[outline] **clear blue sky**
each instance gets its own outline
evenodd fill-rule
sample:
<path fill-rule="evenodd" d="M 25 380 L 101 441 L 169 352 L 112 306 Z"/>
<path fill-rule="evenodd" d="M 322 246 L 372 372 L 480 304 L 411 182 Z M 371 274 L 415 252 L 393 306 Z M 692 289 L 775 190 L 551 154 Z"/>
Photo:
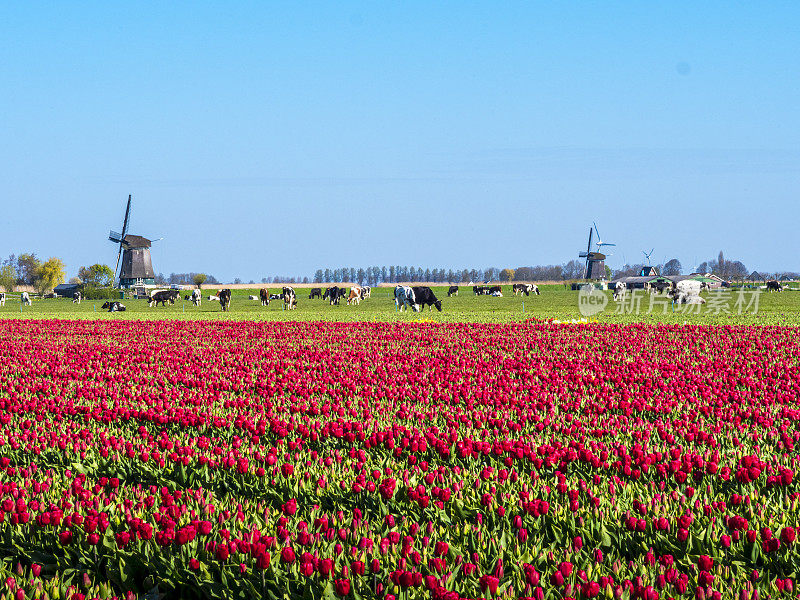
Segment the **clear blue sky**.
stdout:
<path fill-rule="evenodd" d="M 796 247 L 800 174 L 800 3 L 795 2 L 612 2 L 194 3 L 2 3 L 0 12 L 0 251 L 63 257 L 72 276 L 80 265 L 115 260 L 107 230 L 120 227 L 126 195 L 133 194 L 132 233 L 163 239 L 153 249 L 154 267 L 163 273 L 204 270 L 224 280 L 260 278 L 266 275 L 312 275 L 315 268 L 393 264 L 454 268 L 564 263 L 585 246 L 588 225 L 595 219 L 604 238 L 619 245 L 610 265 L 641 260 L 641 250 L 655 247 L 654 260 L 678 256 L 688 269 L 722 251 L 752 268 L 800 270 Z"/>

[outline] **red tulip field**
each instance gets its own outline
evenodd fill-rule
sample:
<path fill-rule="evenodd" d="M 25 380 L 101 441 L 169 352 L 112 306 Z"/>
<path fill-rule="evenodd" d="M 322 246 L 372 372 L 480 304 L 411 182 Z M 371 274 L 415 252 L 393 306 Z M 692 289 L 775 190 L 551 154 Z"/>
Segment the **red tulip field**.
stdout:
<path fill-rule="evenodd" d="M 796 327 L 575 324 L 302 323 L 0 320 L 0 551 L 4 599 L 179 598 L 380 598 L 385 600 L 484 598 L 658 598 L 743 599 L 798 596 L 798 485 L 796 480 L 800 383 L 800 340 Z"/>

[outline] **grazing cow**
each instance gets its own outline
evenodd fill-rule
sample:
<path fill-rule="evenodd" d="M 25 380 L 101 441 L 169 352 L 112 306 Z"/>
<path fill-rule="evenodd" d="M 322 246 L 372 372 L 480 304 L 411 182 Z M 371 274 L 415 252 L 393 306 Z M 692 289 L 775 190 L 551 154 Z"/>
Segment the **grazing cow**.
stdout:
<path fill-rule="evenodd" d="M 345 287 L 340 287 L 338 290 L 338 295 L 339 299 L 346 298 L 349 294 L 349 288 Z"/>
<path fill-rule="evenodd" d="M 519 294 L 524 294 L 529 297 L 531 293 L 535 293 L 536 295 L 540 295 L 539 291 L 538 286 L 531 284 L 513 284 L 512 288 L 515 296 Z"/>
<path fill-rule="evenodd" d="M 705 304 L 706 300 L 698 295 L 694 294 L 689 294 L 685 292 L 675 289 L 670 292 L 670 295 L 675 303 L 680 304 L 687 304 L 692 305 Z"/>
<path fill-rule="evenodd" d="M 459 288 L 458 286 L 449 286 L 448 291 L 447 293 L 448 297 L 455 296 L 453 295 L 458 296 Z"/>
<path fill-rule="evenodd" d="M 347 305 L 351 305 L 351 303 L 356 305 L 360 305 L 361 296 L 362 292 L 360 286 L 352 286 L 349 290 L 347 301 Z"/>
<path fill-rule="evenodd" d="M 196 306 L 200 306 L 202 297 L 200 289 L 194 289 L 191 294 L 184 296 L 184 300 L 189 300 Z"/>
<path fill-rule="evenodd" d="M 102 309 L 106 309 L 110 312 L 122 312 L 126 311 L 125 305 L 118 301 L 106 301 L 101 307 Z"/>
<path fill-rule="evenodd" d="M 309 299 L 320 298 L 322 297 L 322 292 L 321 288 L 317 287 L 310 289 Z"/>
<path fill-rule="evenodd" d="M 272 301 L 273 300 L 280 300 L 283 298 L 283 294 L 274 293 L 269 295 L 269 299 Z"/>
<path fill-rule="evenodd" d="M 410 286 L 396 286 L 394 290 L 395 304 L 399 311 L 403 311 L 409 305 L 415 312 L 419 312 L 419 307 L 416 302 L 414 291 Z"/>
<path fill-rule="evenodd" d="M 776 280 L 771 280 L 766 282 L 766 290 L 769 291 L 776 291 L 780 292 L 783 291 L 783 286 Z"/>
<path fill-rule="evenodd" d="M 663 281 L 657 281 L 649 284 L 651 294 L 665 293 L 672 289 L 673 285 L 671 282 Z"/>
<path fill-rule="evenodd" d="M 371 287 L 369 286 L 361 286 L 361 299 L 367 299 L 371 297 Z"/>
<path fill-rule="evenodd" d="M 441 307 L 442 306 L 441 301 L 437 299 L 430 287 L 426 286 L 416 286 L 412 288 L 414 293 L 415 304 L 424 310 L 424 306 L 429 306 L 432 312 L 434 305 L 439 312 L 443 311 Z"/>
<path fill-rule="evenodd" d="M 21 304 L 31 306 L 32 304 L 29 294 L 26 290 L 21 293 Z"/>
<path fill-rule="evenodd" d="M 485 295 L 489 293 L 488 288 L 484 286 L 473 285 L 473 291 L 475 295 Z"/>
<path fill-rule="evenodd" d="M 338 286 L 333 286 L 326 289 L 323 295 L 322 300 L 329 300 L 330 305 L 339 305 L 339 290 Z"/>
<path fill-rule="evenodd" d="M 4 306 L 5 305 L 6 297 L 6 293 L 4 292 L 0 292 L 0 306 Z"/>
<path fill-rule="evenodd" d="M 82 296 L 80 291 L 76 291 L 73 296 L 73 303 L 75 303 L 80 304 L 81 302 Z"/>
<path fill-rule="evenodd" d="M 220 302 L 222 312 L 223 311 L 228 311 L 230 307 L 231 299 L 231 289 L 222 289 L 218 294 L 218 298 Z"/>
<path fill-rule="evenodd" d="M 501 298 L 502 296 L 502 287 L 498 285 L 494 286 L 489 287 L 487 292 L 484 293 L 486 293 L 495 296 L 499 294 Z"/>
<path fill-rule="evenodd" d="M 166 290 L 164 291 L 159 291 L 154 293 L 150 296 L 149 305 L 151 307 L 156 306 L 160 303 L 165 307 L 167 302 L 174 304 L 176 299 L 179 297 L 179 290 Z"/>
<path fill-rule="evenodd" d="M 262 306 L 268 306 L 270 301 L 270 296 L 268 290 L 262 287 L 259 291 L 259 296 L 261 303 Z"/>
<path fill-rule="evenodd" d="M 614 285 L 613 296 L 614 301 L 618 301 L 625 296 L 627 290 L 627 286 L 625 282 L 619 281 Z"/>
<path fill-rule="evenodd" d="M 288 286 L 282 288 L 282 294 L 284 305 L 287 310 L 295 309 L 297 306 L 297 298 L 295 292 L 293 288 Z"/>

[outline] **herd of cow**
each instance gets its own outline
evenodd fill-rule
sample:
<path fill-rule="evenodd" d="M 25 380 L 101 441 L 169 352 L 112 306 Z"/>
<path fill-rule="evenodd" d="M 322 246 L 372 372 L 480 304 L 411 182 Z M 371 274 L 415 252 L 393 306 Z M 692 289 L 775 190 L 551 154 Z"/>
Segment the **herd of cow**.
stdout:
<path fill-rule="evenodd" d="M 408 307 L 417 312 L 428 306 L 432 311 L 434 307 L 441 312 L 442 304 L 429 286 L 403 286 L 397 285 L 394 291 L 394 297 L 397 310 L 403 310 Z M 317 298 L 338 306 L 343 299 L 347 305 L 359 305 L 361 301 L 371 297 L 371 287 L 358 285 L 344 286 L 334 285 L 326 288 L 314 287 L 309 290 L 309 300 Z M 285 286 L 280 293 L 271 293 L 266 289 L 260 289 L 258 296 L 250 295 L 249 300 L 260 300 L 262 306 L 268 306 L 272 300 L 282 300 L 285 309 L 289 310 L 297 307 L 297 295 L 293 287 Z M 172 304 L 181 297 L 177 290 L 163 290 L 154 292 L 149 297 L 149 307 Z M 230 310 L 231 289 L 222 289 L 215 295 L 208 295 L 208 301 L 219 301 L 222 311 Z M 472 288 L 475 295 L 487 295 L 502 297 L 502 286 L 476 286 Z M 531 284 L 514 284 L 512 288 L 515 295 L 540 294 L 538 287 Z M 195 289 L 183 298 L 200 307 L 202 300 L 201 290 Z M 111 312 L 126 310 L 120 302 L 103 305 Z M 459 286 L 449 286 L 448 297 L 458 295 Z"/>
<path fill-rule="evenodd" d="M 653 282 L 646 286 L 651 293 L 665 293 L 670 295 L 675 302 L 683 304 L 702 304 L 706 301 L 700 297 L 700 292 L 708 289 L 708 285 L 695 280 L 685 280 L 678 282 Z M 427 306 L 442 311 L 441 304 L 429 286 L 398 286 L 394 290 L 395 305 L 397 310 L 403 310 L 408 307 L 417 312 Z M 342 299 L 349 305 L 359 305 L 361 301 L 371 297 L 371 286 L 338 286 L 334 285 L 326 288 L 316 287 L 310 288 L 309 299 L 319 298 L 328 301 L 330 305 L 339 305 Z M 260 300 L 263 306 L 268 306 L 272 300 L 282 300 L 285 310 L 297 308 L 297 296 L 293 287 L 285 286 L 280 293 L 271 293 L 266 289 L 259 289 L 259 296 L 249 295 L 250 300 Z M 149 307 L 172 305 L 180 298 L 179 290 L 158 290 L 148 296 Z M 222 289 L 215 295 L 208 295 L 208 301 L 219 301 L 222 311 L 229 311 L 231 301 L 231 289 Z M 503 296 L 501 285 L 473 285 L 472 290 L 475 295 Z M 541 295 L 535 284 L 516 283 L 511 286 L 514 295 Z M 629 290 L 624 282 L 617 282 L 612 289 L 614 301 L 621 301 Z M 127 308 L 120 301 L 107 301 L 101 307 L 109 312 L 123 312 Z M 183 297 L 199 307 L 202 301 L 201 289 L 195 289 Z M 783 291 L 783 287 L 778 281 L 769 280 L 764 288 L 768 291 Z M 19 295 L 22 305 L 32 305 L 29 293 L 25 291 Z M 458 296 L 459 286 L 453 285 L 448 288 L 447 297 Z M 80 304 L 82 297 L 81 292 L 76 292 L 72 302 Z M 0 291 L 0 307 L 5 305 L 6 293 Z"/>

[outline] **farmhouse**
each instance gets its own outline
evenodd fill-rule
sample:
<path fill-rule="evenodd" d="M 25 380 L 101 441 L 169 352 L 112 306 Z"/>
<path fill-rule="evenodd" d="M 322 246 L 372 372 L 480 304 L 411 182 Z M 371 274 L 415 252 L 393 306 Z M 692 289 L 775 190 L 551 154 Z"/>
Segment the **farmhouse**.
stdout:
<path fill-rule="evenodd" d="M 685 280 L 693 280 L 698 281 L 709 289 L 713 289 L 727 286 L 727 282 L 716 275 L 709 273 L 704 274 L 698 273 L 693 273 L 689 275 L 672 275 L 668 276 L 659 274 L 657 268 L 652 266 L 644 266 L 640 271 L 639 276 L 628 276 L 620 277 L 612 281 L 612 285 L 618 282 L 626 283 L 627 289 L 647 289 L 653 286 L 657 287 L 666 284 L 673 285 Z"/>
<path fill-rule="evenodd" d="M 72 298 L 76 292 L 80 290 L 82 286 L 80 284 L 68 283 L 63 283 L 56 286 L 53 291 L 58 297 L 63 297 Z"/>

